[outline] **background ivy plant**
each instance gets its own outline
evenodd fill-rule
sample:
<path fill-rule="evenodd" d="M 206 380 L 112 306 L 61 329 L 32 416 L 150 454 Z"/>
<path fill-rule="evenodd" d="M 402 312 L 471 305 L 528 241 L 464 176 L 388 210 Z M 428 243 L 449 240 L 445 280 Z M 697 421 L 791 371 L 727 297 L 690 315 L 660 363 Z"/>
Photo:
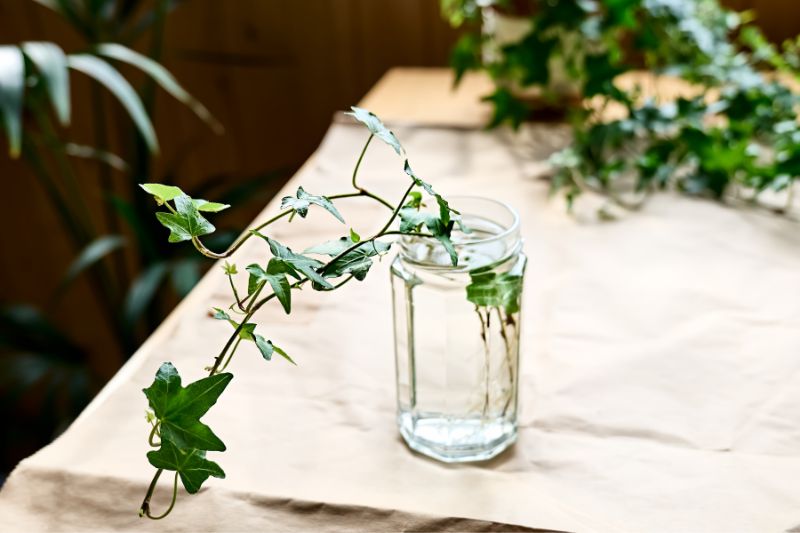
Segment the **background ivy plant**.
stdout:
<path fill-rule="evenodd" d="M 468 70 L 483 69 L 497 82 L 495 93 L 486 96 L 495 109 L 489 127 L 506 123 L 516 127 L 536 113 L 540 100 L 526 98 L 521 91 L 535 86 L 547 100 L 554 57 L 559 59 L 581 91 L 584 101 L 566 101 L 574 136 L 573 145 L 550 159 L 556 169 L 552 189 L 563 192 L 570 204 L 579 195 L 590 190 L 625 208 L 636 208 L 655 190 L 673 189 L 693 195 L 742 200 L 757 204 L 765 191 L 784 194 L 783 205 L 770 204 L 771 209 L 782 213 L 792 204 L 792 186 L 800 173 L 800 150 L 797 114 L 798 97 L 791 90 L 791 80 L 798 74 L 798 40 L 787 41 L 779 49 L 768 42 L 753 22 L 753 13 L 738 13 L 722 8 L 718 1 L 624 0 L 603 3 L 591 0 L 479 2 L 475 0 L 442 0 L 443 11 L 453 25 L 471 28 L 455 46 L 452 58 L 457 80 Z M 518 41 L 503 46 L 497 59 L 485 63 L 481 51 L 487 37 L 480 33 L 481 12 L 486 8 L 527 15 L 531 30 Z M 645 67 L 654 73 L 676 77 L 692 84 L 693 96 L 665 102 L 643 97 L 640 87 L 625 91 L 614 82 L 620 74 Z M 608 120 L 602 110 L 614 107 L 622 110 L 622 118 Z"/>

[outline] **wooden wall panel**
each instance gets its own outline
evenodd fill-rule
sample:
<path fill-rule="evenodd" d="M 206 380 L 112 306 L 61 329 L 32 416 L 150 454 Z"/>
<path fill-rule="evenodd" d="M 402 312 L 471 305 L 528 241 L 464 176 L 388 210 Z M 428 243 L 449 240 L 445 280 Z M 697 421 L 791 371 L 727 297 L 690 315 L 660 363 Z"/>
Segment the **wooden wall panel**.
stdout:
<path fill-rule="evenodd" d="M 167 169 L 174 170 L 179 184 L 189 186 L 214 173 L 244 175 L 282 167 L 296 167 L 314 150 L 323 135 L 333 112 L 356 102 L 389 67 L 397 65 L 444 65 L 455 34 L 440 20 L 437 0 L 189 0 L 169 17 L 163 61 L 191 91 L 221 120 L 228 132 L 217 138 L 186 110 L 162 94 L 158 94 L 156 124 L 163 150 L 155 176 Z M 22 164 L 0 157 L 0 170 L 5 200 L 0 225 L 18 229 L 24 219 L 25 230 L 1 232 L 0 301 L 28 301 L 44 306 L 72 255 L 41 192 Z M 77 50 L 81 43 L 64 22 L 31 0 L 0 0 L 0 43 L 12 43 L 27 39 L 55 40 L 69 50 Z M 81 285 L 55 311 L 60 321 L 98 354 L 109 344 L 102 316 L 89 312 L 91 294 Z M 729 0 L 736 8 L 756 8 L 769 35 L 778 40 L 800 31 L 797 0 Z M 73 99 L 77 112 L 71 133 L 76 140 L 91 139 L 91 120 L 80 112 L 88 97 L 84 82 L 75 76 L 77 87 Z M 92 167 L 86 166 L 82 177 L 85 193 L 98 213 L 101 199 Z M 241 223 L 248 221 L 259 205 L 232 217 Z M 118 193 L 130 194 L 123 176 L 119 176 Z M 105 370 L 111 372 L 120 359 L 112 357 Z M 118 118 L 122 113 L 113 102 L 111 116 Z M 42 243 L 33 242 L 32 236 L 45 236 Z"/>

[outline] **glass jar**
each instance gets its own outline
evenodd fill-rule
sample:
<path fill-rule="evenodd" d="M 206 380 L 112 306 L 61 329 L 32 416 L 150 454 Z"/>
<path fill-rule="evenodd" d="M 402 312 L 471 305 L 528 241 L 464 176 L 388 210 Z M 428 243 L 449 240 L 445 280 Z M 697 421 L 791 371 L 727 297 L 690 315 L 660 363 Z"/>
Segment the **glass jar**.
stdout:
<path fill-rule="evenodd" d="M 398 414 L 398 425 L 401 434 L 411 449 L 445 462 L 461 462 L 485 460 L 496 456 L 516 440 L 521 296 L 526 259 L 522 251 L 518 214 L 506 204 L 478 197 L 453 197 L 450 203 L 462 213 L 463 222 L 470 232 L 453 231 L 452 239 L 459 258 L 458 265 L 453 267 L 447 252 L 439 242 L 430 238 L 402 237 L 400 250 L 391 267 L 393 300 Z"/>

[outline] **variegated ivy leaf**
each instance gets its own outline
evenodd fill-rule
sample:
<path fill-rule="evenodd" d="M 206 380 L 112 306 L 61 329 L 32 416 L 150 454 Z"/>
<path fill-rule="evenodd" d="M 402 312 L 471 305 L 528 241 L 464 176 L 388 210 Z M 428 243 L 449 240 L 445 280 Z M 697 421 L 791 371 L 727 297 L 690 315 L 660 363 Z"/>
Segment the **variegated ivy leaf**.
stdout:
<path fill-rule="evenodd" d="M 289 196 L 282 198 L 281 209 L 292 208 L 297 215 L 303 218 L 307 217 L 308 210 L 311 204 L 317 205 L 323 208 L 329 212 L 341 222 L 345 222 L 343 218 L 334 205 L 328 197 L 308 194 L 302 187 L 299 187 L 295 197 Z"/>
<path fill-rule="evenodd" d="M 274 240 L 254 230 L 253 234 L 265 240 L 268 244 L 275 259 L 279 260 L 287 267 L 287 272 L 299 280 L 298 272 L 303 274 L 317 286 L 326 289 L 332 289 L 333 287 L 317 270 L 324 266 L 320 261 L 294 252 L 289 248 Z"/>
<path fill-rule="evenodd" d="M 359 281 L 365 278 L 372 264 L 374 256 L 381 255 L 388 251 L 392 244 L 374 240 L 362 243 L 357 247 L 329 264 L 325 272 L 325 277 L 338 277 L 350 273 Z M 325 242 L 304 250 L 304 253 L 310 253 L 335 257 L 344 252 L 349 248 L 355 245 L 357 241 L 351 236 Z"/>
<path fill-rule="evenodd" d="M 452 265 L 457 267 L 458 259 L 457 253 L 450 238 L 454 223 L 452 220 L 446 225 L 438 214 L 418 210 L 412 207 L 404 207 L 398 212 L 401 219 L 400 232 L 412 232 L 420 230 L 424 226 L 441 243 L 448 253 L 450 257 Z"/>
<path fill-rule="evenodd" d="M 245 323 L 239 331 L 239 337 L 243 340 L 254 342 L 265 360 L 271 361 L 273 353 L 277 353 L 283 357 L 292 364 L 296 364 L 292 358 L 287 355 L 285 351 L 276 346 L 269 340 L 265 339 L 262 335 L 255 333 L 256 323 Z M 233 320 L 226 312 L 219 308 L 214 308 L 215 311 L 214 318 L 220 320 L 224 320 L 230 323 L 234 329 L 239 328 L 239 323 Z"/>
<path fill-rule="evenodd" d="M 396 135 L 386 127 L 377 116 L 367 110 L 356 107 L 351 107 L 352 111 L 345 114 L 352 116 L 367 127 L 372 134 L 379 138 L 395 150 L 397 154 L 402 156 L 405 152 Z"/>

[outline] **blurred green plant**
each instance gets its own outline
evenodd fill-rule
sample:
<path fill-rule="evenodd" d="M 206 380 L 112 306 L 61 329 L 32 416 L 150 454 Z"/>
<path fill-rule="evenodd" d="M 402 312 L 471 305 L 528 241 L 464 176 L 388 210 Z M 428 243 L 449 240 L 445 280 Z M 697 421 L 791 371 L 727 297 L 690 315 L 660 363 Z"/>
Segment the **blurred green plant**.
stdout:
<path fill-rule="evenodd" d="M 496 91 L 485 98 L 495 105 L 490 128 L 505 123 L 517 127 L 532 114 L 536 104 L 525 97 L 524 91 L 535 87 L 546 100 L 553 89 L 549 84 L 556 62 L 579 89 L 583 100 L 561 100 L 570 107 L 574 144 L 551 158 L 556 170 L 552 189 L 564 192 L 569 204 L 580 194 L 591 190 L 626 208 L 637 208 L 654 190 L 669 189 L 720 199 L 734 197 L 755 203 L 765 191 L 785 193 L 785 206 L 772 204 L 775 211 L 784 212 L 792 203 L 792 185 L 800 174 L 800 132 L 797 114 L 798 99 L 786 78 L 798 77 L 798 40 L 787 41 L 780 49 L 770 44 L 753 22 L 752 12 L 737 13 L 723 8 L 717 0 L 676 1 L 672 0 L 563 1 L 442 0 L 443 13 L 455 26 L 466 25 L 471 29 L 456 45 L 451 59 L 458 80 L 467 70 L 484 69 L 497 83 Z M 614 82 L 619 75 L 644 66 L 654 72 L 679 78 L 691 84 L 694 96 L 661 102 L 641 97 L 642 89 L 623 90 Z M 519 39 L 501 47 L 487 62 L 482 50 L 492 36 L 480 32 L 481 14 L 491 9 L 507 15 L 524 15 L 529 30 Z M 619 119 L 609 120 L 603 111 L 615 106 L 623 111 Z M 774 72 L 761 72 L 766 66 Z"/>
<path fill-rule="evenodd" d="M 150 207 L 136 192 L 140 182 L 153 180 L 153 158 L 159 154 L 159 143 L 151 120 L 158 86 L 192 111 L 218 135 L 224 129 L 201 103 L 191 96 L 159 61 L 162 52 L 165 17 L 183 2 L 178 0 L 33 0 L 61 15 L 85 41 L 85 49 L 77 53 L 66 53 L 53 42 L 28 42 L 0 47 L 0 129 L 7 137 L 9 157 L 24 159 L 44 191 L 76 255 L 67 269 L 53 299 L 54 306 L 75 281 L 85 276 L 122 356 L 130 355 L 143 337 L 159 323 L 171 302 L 187 293 L 200 277 L 203 268 L 198 258 L 166 246 L 155 236 Z M 8 305 L 0 308 L 0 394 L 4 411 L 22 410 L 46 401 L 36 424 L 11 415 L 21 423 L 9 427 L 0 469 L 12 467 L 15 460 L 47 442 L 79 412 L 102 382 L 90 364 L 90 355 L 47 319 L 45 313 L 28 306 Z M 240 203 L 284 173 L 272 171 L 234 181 L 228 176 L 211 176 L 192 192 L 202 194 L 211 192 L 227 201 Z M 90 79 L 90 98 L 80 104 L 81 113 L 93 117 L 93 145 L 70 142 L 67 129 L 73 116 L 70 74 L 75 72 Z M 95 163 L 103 196 L 102 221 L 86 201 L 86 181 L 77 160 L 89 160 Z M 135 88 L 118 69 L 119 64 L 145 74 L 144 82 Z M 125 112 L 126 120 L 113 113 L 105 93 L 112 95 Z M 224 246 L 234 240 L 231 232 L 220 232 L 214 245 Z M 143 42 L 148 54 L 140 53 L 127 46 Z M 118 175 L 124 176 L 128 191 L 120 193 Z M 169 280 L 174 296 L 158 290 Z M 110 139 L 119 140 L 119 154 L 110 150 Z M 173 172 L 168 170 L 164 180 L 178 181 Z M 18 452 L 11 451 L 20 442 Z"/>

